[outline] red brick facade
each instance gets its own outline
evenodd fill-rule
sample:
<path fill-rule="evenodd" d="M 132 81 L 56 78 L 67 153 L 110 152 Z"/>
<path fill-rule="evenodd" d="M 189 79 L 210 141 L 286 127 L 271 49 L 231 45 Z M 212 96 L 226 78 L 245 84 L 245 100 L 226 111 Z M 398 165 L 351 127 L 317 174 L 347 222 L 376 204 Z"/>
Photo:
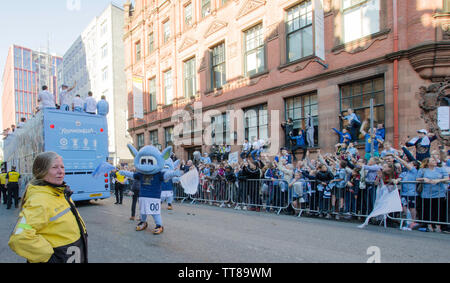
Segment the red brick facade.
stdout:
<path fill-rule="evenodd" d="M 450 42 L 449 33 L 450 13 L 446 11 L 442 0 L 398 0 L 361 0 L 360 6 L 355 6 L 348 10 L 341 0 L 323 0 L 323 8 L 325 61 L 319 60 L 313 54 L 288 62 L 288 52 L 296 53 L 288 47 L 289 15 L 298 7 L 312 6 L 312 31 L 317 28 L 315 16 L 318 1 L 212 0 L 207 2 L 200 0 L 170 1 L 136 0 L 135 7 L 125 3 L 125 20 L 124 35 L 129 111 L 129 130 L 137 144 L 139 135 L 143 135 L 144 144 L 150 144 L 150 132 L 158 130 L 158 143 L 165 147 L 165 128 L 172 126 L 171 114 L 178 109 L 188 109 L 195 102 L 203 103 L 203 112 L 216 109 L 223 113 L 229 110 L 238 110 L 260 105 L 267 105 L 269 125 L 268 134 L 273 130 L 271 124 L 271 110 L 279 110 L 278 119 L 281 123 L 287 118 L 286 109 L 294 102 L 294 112 L 307 109 L 314 109 L 318 126 L 318 147 L 326 151 L 331 150 L 338 139 L 331 129 L 342 127 L 337 116 L 349 106 L 360 110 L 364 119 L 367 114 L 367 97 L 373 97 L 379 107 L 376 114 L 378 121 L 386 123 L 386 140 L 394 141 L 394 111 L 398 111 L 398 130 L 400 142 L 415 134 L 416 130 L 428 127 L 420 116 L 419 98 L 418 94 L 421 86 L 427 86 L 437 81 L 445 81 L 450 75 Z M 246 75 L 246 33 L 255 26 L 259 27 L 263 41 L 264 67 L 256 74 Z M 364 5 L 377 4 L 377 14 L 371 16 L 377 23 L 365 24 L 374 31 L 367 35 L 362 31 L 362 37 L 344 44 L 344 38 L 355 30 L 347 30 L 350 14 L 360 9 L 364 14 Z M 132 76 L 144 77 L 144 119 L 134 119 Z M 211 53 L 222 43 L 224 47 L 226 83 L 215 89 L 212 71 L 216 62 Z M 195 76 L 196 92 L 194 96 L 184 97 L 185 81 L 184 62 L 193 58 L 195 62 Z M 164 73 L 171 69 L 172 90 L 174 95 L 173 105 L 164 105 Z M 394 60 L 398 60 L 398 110 L 394 110 Z M 155 79 L 157 107 L 153 112 L 150 108 L 150 79 Z M 177 146 L 175 150 L 178 157 L 187 158 L 189 146 Z M 232 121 L 240 139 L 245 133 L 241 121 Z M 394 48 L 394 23 L 398 26 L 398 52 Z M 207 16 L 202 17 L 202 4 L 210 4 Z M 285 135 L 277 123 L 277 129 L 282 140 Z M 170 35 L 165 43 L 164 33 L 169 27 Z M 140 49 L 140 60 L 136 60 L 136 46 Z M 393 16 L 396 3 L 398 16 Z M 241 149 L 237 144 L 232 151 Z M 307 53 L 306 47 L 301 46 L 302 51 Z M 208 146 L 203 146 L 202 151 L 208 150 Z M 297 117 L 304 118 L 299 111 Z M 313 108 L 305 107 L 308 102 Z M 189 4 L 192 10 L 188 13 Z"/>

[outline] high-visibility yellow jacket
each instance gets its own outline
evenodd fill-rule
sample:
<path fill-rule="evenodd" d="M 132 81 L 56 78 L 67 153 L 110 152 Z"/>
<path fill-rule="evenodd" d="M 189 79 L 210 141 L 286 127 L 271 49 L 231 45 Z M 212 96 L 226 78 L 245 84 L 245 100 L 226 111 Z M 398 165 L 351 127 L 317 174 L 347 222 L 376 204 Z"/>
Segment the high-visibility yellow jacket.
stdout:
<path fill-rule="evenodd" d="M 122 184 L 126 183 L 125 182 L 125 176 L 122 175 L 118 172 L 116 172 L 116 177 L 117 181 L 121 183 Z"/>
<path fill-rule="evenodd" d="M 1 185 L 5 185 L 6 183 L 6 177 L 7 173 L 1 173 L 0 176 L 0 183 Z"/>
<path fill-rule="evenodd" d="M 8 180 L 8 183 L 18 183 L 19 177 L 20 179 L 20 174 L 18 172 L 14 171 L 9 171 L 11 172 L 8 172 L 6 176 Z"/>
<path fill-rule="evenodd" d="M 24 198 L 24 204 L 17 223 L 8 243 L 11 249 L 20 256 L 25 258 L 32 263 L 44 263 L 48 262 L 67 263 L 87 263 L 87 236 L 86 227 L 75 206 L 70 197 L 70 192 L 65 186 L 57 187 L 45 182 L 39 181 L 34 184 L 29 185 Z"/>

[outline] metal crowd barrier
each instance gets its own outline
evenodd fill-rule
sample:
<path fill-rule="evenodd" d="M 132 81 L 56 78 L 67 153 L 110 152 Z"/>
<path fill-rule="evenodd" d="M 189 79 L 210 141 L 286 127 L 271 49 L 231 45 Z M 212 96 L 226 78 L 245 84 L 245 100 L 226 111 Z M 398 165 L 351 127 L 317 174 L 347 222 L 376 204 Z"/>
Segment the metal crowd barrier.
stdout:
<path fill-rule="evenodd" d="M 375 202 L 376 194 L 376 187 L 371 183 L 367 183 L 365 188 L 353 191 L 346 187 L 342 188 L 338 188 L 334 186 L 329 187 L 319 186 L 317 181 L 313 180 L 302 180 L 292 185 L 293 193 L 293 209 L 298 212 L 298 217 L 301 217 L 304 212 L 309 215 L 330 216 L 341 216 L 349 218 L 356 217 L 360 219 L 368 216 L 372 210 Z"/>
<path fill-rule="evenodd" d="M 232 183 L 225 180 L 205 180 L 200 182 L 199 188 L 196 194 L 189 197 L 191 198 L 192 204 L 197 202 L 210 203 L 208 204 L 217 203 L 222 207 L 226 205 L 226 204 L 230 204 L 231 199 L 232 187 Z"/>
<path fill-rule="evenodd" d="M 257 210 L 255 211 L 266 210 L 267 212 L 276 211 L 278 215 L 284 209 L 288 209 L 292 199 L 292 194 L 287 182 L 283 180 L 256 179 L 254 180 L 247 180 L 243 181 L 239 180 L 235 183 L 232 198 L 232 203 L 237 207 L 247 207 L 248 210 Z"/>
<path fill-rule="evenodd" d="M 190 196 L 184 192 L 184 190 L 181 185 L 180 183 L 175 183 L 173 184 L 174 192 L 174 198 L 176 201 L 180 201 L 182 203 L 190 198 Z"/>
<path fill-rule="evenodd" d="M 260 179 L 256 180 L 239 180 L 231 182 L 225 180 L 200 182 L 198 193 L 194 195 L 186 195 L 179 184 L 175 184 L 174 194 L 176 199 L 182 202 L 189 200 L 193 203 L 218 204 L 222 207 L 228 206 L 237 208 L 246 207 L 251 210 L 281 213 L 281 210 L 292 209 L 300 218 L 303 214 L 325 216 L 337 216 L 352 219 L 365 220 L 374 207 L 378 187 L 373 183 L 367 182 L 365 188 L 361 188 L 356 192 L 351 192 L 347 186 L 341 189 L 335 188 L 324 190 L 318 186 L 317 181 L 303 180 L 290 186 L 286 181 L 282 180 Z M 392 213 L 382 219 L 389 219 L 400 223 L 400 229 L 406 224 L 417 223 L 441 225 L 450 225 L 450 207 L 449 182 L 443 185 L 442 197 L 437 199 L 425 198 L 414 189 L 411 196 L 406 195 L 407 190 L 402 185 L 416 185 L 421 182 L 401 182 L 398 186 L 399 193 L 402 200 L 403 212 L 399 213 Z"/>
<path fill-rule="evenodd" d="M 386 215 L 389 219 L 400 222 L 400 229 L 407 228 L 413 228 L 417 225 L 423 224 L 446 225 L 450 225 L 450 193 L 449 195 L 450 186 L 450 182 L 444 182 L 436 191 L 436 186 L 432 192 L 425 182 L 407 181 L 399 183 L 398 187 L 402 203 L 403 211 L 400 213 Z M 420 185 L 421 189 L 417 192 Z M 404 224 L 408 224 L 405 227 Z"/>

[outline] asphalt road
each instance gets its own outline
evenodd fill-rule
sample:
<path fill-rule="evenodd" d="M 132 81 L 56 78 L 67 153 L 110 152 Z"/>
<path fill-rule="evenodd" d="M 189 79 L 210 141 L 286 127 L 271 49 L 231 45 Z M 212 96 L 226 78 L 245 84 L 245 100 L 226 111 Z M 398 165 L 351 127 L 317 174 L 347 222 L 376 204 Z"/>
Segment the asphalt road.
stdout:
<path fill-rule="evenodd" d="M 415 231 L 402 231 L 398 229 L 370 226 L 364 229 L 357 228 L 357 224 L 353 223 L 311 218 L 243 211 L 204 205 L 174 204 L 174 211 L 167 211 L 164 204 L 162 214 L 165 230 L 162 235 L 152 235 L 150 230 L 139 232 L 135 231 L 136 222 L 129 221 L 131 202 L 131 198 L 124 198 L 124 205 L 114 205 L 113 198 L 79 206 L 79 211 L 87 225 L 89 237 L 89 262 L 94 263 L 320 263 L 364 263 L 375 258 L 384 263 L 417 262 L 450 262 L 450 235 Z M 5 205 L 0 206 L 0 263 L 21 263 L 25 261 L 10 250 L 7 243 L 18 216 L 18 210 L 6 210 Z M 153 221 L 150 217 L 149 225 L 153 228 Z"/>

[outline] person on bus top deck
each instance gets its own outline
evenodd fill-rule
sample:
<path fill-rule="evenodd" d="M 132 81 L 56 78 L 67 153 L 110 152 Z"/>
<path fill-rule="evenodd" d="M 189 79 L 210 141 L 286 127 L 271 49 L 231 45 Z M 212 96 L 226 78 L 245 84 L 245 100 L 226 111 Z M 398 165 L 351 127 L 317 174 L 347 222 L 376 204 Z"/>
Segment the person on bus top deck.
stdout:
<path fill-rule="evenodd" d="M 19 179 L 22 176 L 17 172 L 16 171 L 16 166 L 11 166 L 11 171 L 7 173 L 6 177 L 7 197 L 7 209 L 11 209 L 12 203 L 12 199 L 14 198 L 15 209 L 16 208 L 18 208 L 19 194 L 19 187 L 18 183 Z"/>
<path fill-rule="evenodd" d="M 75 88 L 76 84 L 76 80 L 74 84 L 70 89 L 67 85 L 63 84 L 61 88 L 62 88 L 62 90 L 59 96 L 60 98 L 60 110 L 65 111 L 70 111 L 70 108 L 72 104 L 72 95 L 69 93 Z"/>
<path fill-rule="evenodd" d="M 97 107 L 97 103 L 94 97 L 93 98 L 93 93 L 90 91 L 89 90 L 88 97 L 85 99 L 84 104 L 84 110 L 86 113 L 93 114 L 95 115 L 96 113 Z"/>
<path fill-rule="evenodd" d="M 84 105 L 84 101 L 81 99 L 80 95 L 77 94 L 73 100 L 72 103 L 72 107 L 74 112 L 83 112 Z"/>
<path fill-rule="evenodd" d="M 38 155 L 34 161 L 32 169 L 33 178 L 28 184 L 21 205 L 21 210 L 18 221 L 10 237 L 8 245 L 15 253 L 24 258 L 30 263 L 88 263 L 87 231 L 85 224 L 78 212 L 71 198 L 72 193 L 64 181 L 65 173 L 63 160 L 59 155 L 53 152 L 46 152 Z"/>
<path fill-rule="evenodd" d="M 48 87 L 43 85 L 42 90 L 38 95 L 39 109 L 40 110 L 41 110 L 45 108 L 56 109 L 55 100 L 55 98 L 53 94 L 48 91 Z"/>
<path fill-rule="evenodd" d="M 97 103 L 97 111 L 98 115 L 106 116 L 109 112 L 109 105 L 107 101 L 106 102 L 106 97 L 104 95 L 100 98 L 102 99 Z"/>

